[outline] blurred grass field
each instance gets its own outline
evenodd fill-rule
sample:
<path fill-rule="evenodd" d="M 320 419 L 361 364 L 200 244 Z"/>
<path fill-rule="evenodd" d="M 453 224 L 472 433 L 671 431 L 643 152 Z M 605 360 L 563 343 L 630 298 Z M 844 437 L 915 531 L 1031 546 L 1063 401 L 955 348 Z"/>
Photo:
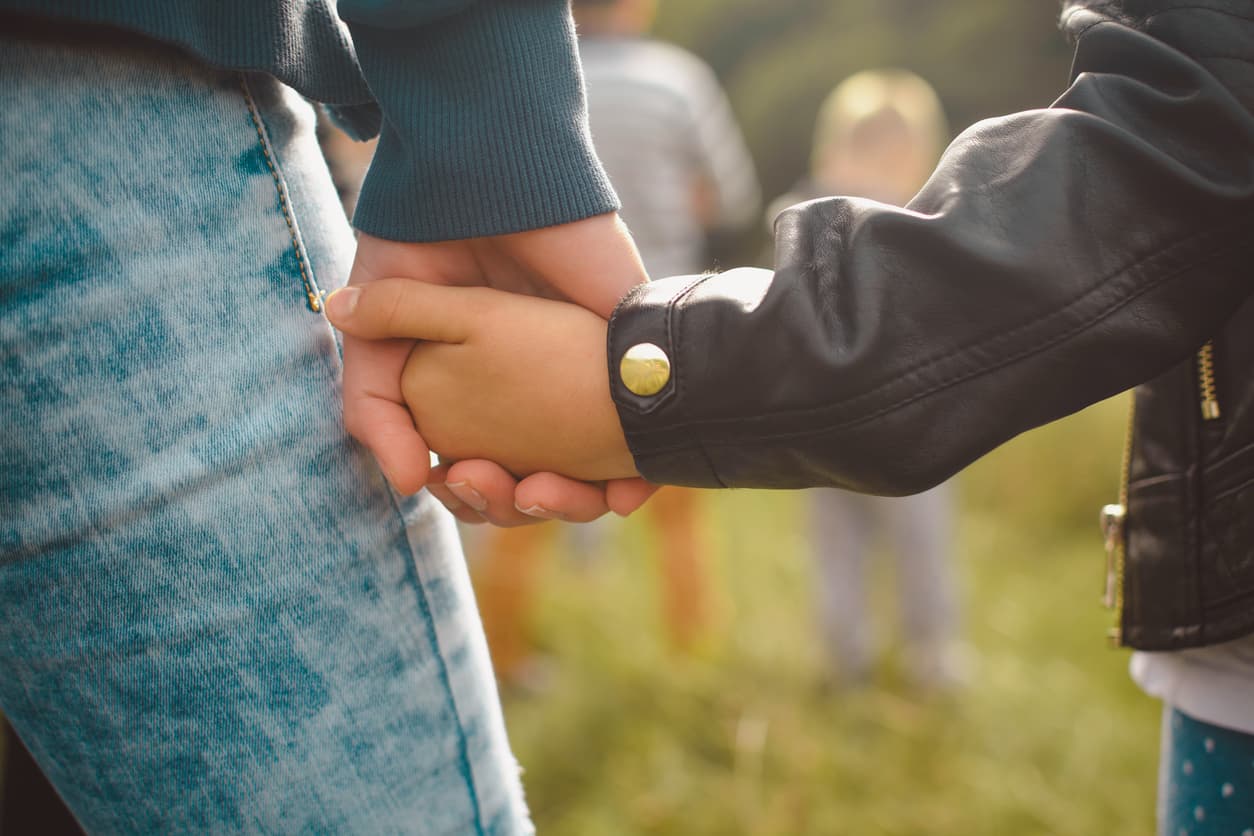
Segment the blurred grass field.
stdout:
<path fill-rule="evenodd" d="M 852 694 L 825 692 L 823 656 L 815 630 L 802 500 L 795 493 L 729 492 L 708 495 L 707 516 L 715 554 L 716 622 L 698 651 L 681 657 L 667 648 L 657 597 L 657 571 L 643 517 L 610 529 L 601 558 L 590 563 L 551 558 L 532 628 L 554 667 L 543 693 L 506 699 L 507 720 L 539 832 L 548 836 L 788 834 L 1095 834 L 1151 834 L 1159 708 L 1127 680 L 1127 651 L 1111 649 L 1104 637 L 1112 616 L 1098 605 L 1104 558 L 1095 520 L 1099 506 L 1115 497 L 1127 402 L 1119 398 L 1013 441 L 960 476 L 961 511 L 956 554 L 966 605 L 964 619 L 971 665 L 969 686 L 955 696 L 931 699 L 913 696 L 887 662 L 876 688 Z"/>

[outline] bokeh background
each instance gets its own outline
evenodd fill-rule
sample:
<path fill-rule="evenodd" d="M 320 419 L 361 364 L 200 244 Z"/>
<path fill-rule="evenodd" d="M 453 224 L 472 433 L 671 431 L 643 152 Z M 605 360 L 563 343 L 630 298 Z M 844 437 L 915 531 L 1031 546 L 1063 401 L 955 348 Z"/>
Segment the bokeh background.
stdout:
<path fill-rule="evenodd" d="M 1109 614 L 1099 604 L 1105 558 L 1096 522 L 1100 505 L 1115 500 L 1127 405 L 1121 397 L 1010 442 L 960 476 L 955 561 L 962 588 L 965 685 L 947 694 L 921 693 L 909 686 L 890 652 L 868 688 L 832 689 L 815 619 L 805 500 L 796 494 L 737 491 L 711 494 L 700 510 L 700 525 L 709 545 L 708 585 L 713 608 L 696 644 L 682 652 L 673 649 L 663 622 L 656 530 L 643 515 L 599 530 L 596 537 L 556 536 L 544 548 L 535 603 L 522 628 L 539 653 L 538 673 L 526 687 L 505 686 L 507 720 L 539 832 L 557 836 L 635 834 L 1144 834 L 1152 832 L 1158 708 L 1127 679 L 1128 653 L 1108 645 Z M 653 33 L 703 57 L 721 78 L 749 144 L 767 200 L 786 191 L 805 173 L 818 104 L 839 80 L 866 67 L 897 66 L 915 71 L 935 85 L 955 132 L 981 118 L 1048 104 L 1067 82 L 1069 51 L 1057 29 L 1055 0 L 662 0 Z M 762 261 L 764 226 L 719 248 L 720 264 Z M 889 632 L 895 605 L 886 561 L 877 561 L 876 612 Z"/>
<path fill-rule="evenodd" d="M 969 665 L 967 684 L 947 696 L 920 695 L 899 679 L 890 656 L 871 687 L 846 693 L 825 688 L 826 661 L 815 628 L 803 501 L 795 494 L 744 491 L 712 495 L 703 515 L 712 543 L 716 614 L 702 644 L 686 654 L 670 650 L 661 619 L 652 529 L 643 518 L 628 520 L 608 539 L 605 552 L 592 562 L 566 545 L 549 553 L 529 630 L 548 658 L 546 680 L 533 692 L 505 689 L 507 721 L 539 832 L 549 834 L 988 834 L 1152 834 L 1158 707 L 1127 678 L 1128 653 L 1106 643 L 1110 615 L 1098 605 L 1104 561 L 1095 510 L 1115 496 L 1126 404 L 1117 399 L 1007 444 L 959 476 L 960 508 L 955 557 L 965 596 L 964 633 Z M 880 577 L 879 611 L 887 625 L 894 601 Z"/>
<path fill-rule="evenodd" d="M 1138 836 L 1152 832 L 1159 706 L 1136 690 L 1127 677 L 1128 654 L 1106 641 L 1111 615 L 1098 604 L 1105 570 L 1097 510 L 1116 499 L 1128 401 L 1122 396 L 1010 442 L 960 475 L 953 566 L 962 590 L 961 683 L 949 690 L 921 690 L 908 680 L 893 641 L 896 605 L 890 561 L 876 560 L 872 600 L 887 652 L 862 687 L 836 687 L 817 626 L 807 498 L 795 493 L 710 492 L 696 506 L 704 602 L 694 637 L 678 648 L 667 622 L 666 583 L 655 519 L 645 514 L 588 528 L 549 524 L 528 548 L 530 601 L 511 615 L 514 644 L 530 654 L 521 674 L 501 683 L 507 721 L 538 830 L 547 836 L 795 836 L 837 834 L 933 836 L 1075 835 Z M 790 190 L 806 172 L 817 111 L 834 84 L 863 68 L 898 67 L 916 72 L 935 86 L 954 132 L 979 119 L 1048 104 L 1067 82 L 1069 51 L 1056 27 L 1057 0 L 660 0 L 653 34 L 701 56 L 717 72 L 747 141 L 767 203 Z M 764 263 L 769 246 L 766 223 L 715 241 L 710 264 Z M 349 202 L 370 149 L 328 132 L 326 146 Z M 493 534 L 467 532 L 468 552 L 488 621 L 503 604 L 481 585 Z M 33 832 L 76 832 L 72 822 L 53 818 L 53 798 Z"/>
<path fill-rule="evenodd" d="M 1059 0 L 713 0 L 658 0 L 653 35 L 693 51 L 715 70 L 730 98 L 751 151 L 766 199 L 785 193 L 806 170 L 817 111 L 824 97 L 844 78 L 866 68 L 899 67 L 917 72 L 937 89 L 954 132 L 981 119 L 1025 109 L 1048 106 L 1067 84 L 1071 53 L 1057 26 Z"/>

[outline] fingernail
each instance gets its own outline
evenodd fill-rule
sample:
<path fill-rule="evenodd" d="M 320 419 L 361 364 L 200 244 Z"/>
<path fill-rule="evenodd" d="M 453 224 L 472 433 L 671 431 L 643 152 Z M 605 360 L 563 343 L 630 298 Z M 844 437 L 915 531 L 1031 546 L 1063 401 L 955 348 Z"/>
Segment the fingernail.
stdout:
<path fill-rule="evenodd" d="M 516 509 L 525 514 L 539 518 L 553 520 L 565 520 L 566 516 L 559 512 L 548 509 L 541 505 L 537 504 L 525 508 L 516 504 Z"/>
<path fill-rule="evenodd" d="M 334 291 L 326 297 L 324 304 L 328 318 L 332 320 L 343 320 L 351 316 L 358 303 L 361 292 L 360 288 L 354 287 L 343 287 Z"/>
<path fill-rule="evenodd" d="M 460 500 L 473 509 L 478 512 L 482 512 L 486 510 L 488 506 L 486 499 L 476 490 L 467 483 L 463 481 L 464 482 L 446 483 L 446 487 Z"/>

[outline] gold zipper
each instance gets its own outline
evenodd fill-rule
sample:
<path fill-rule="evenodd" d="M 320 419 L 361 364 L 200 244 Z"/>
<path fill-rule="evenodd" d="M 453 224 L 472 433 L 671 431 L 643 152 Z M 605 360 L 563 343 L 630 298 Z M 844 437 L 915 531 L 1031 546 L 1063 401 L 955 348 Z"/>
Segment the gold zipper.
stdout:
<path fill-rule="evenodd" d="M 1128 492 L 1135 419 L 1135 393 L 1131 393 L 1128 422 L 1121 468 L 1121 479 L 1118 503 L 1104 506 L 1101 512 L 1101 523 L 1106 553 L 1105 590 L 1102 598 L 1104 606 L 1114 611 L 1114 623 L 1108 635 L 1114 645 L 1122 645 L 1123 593 L 1125 571 Z M 1204 421 L 1214 421 L 1221 417 L 1215 368 L 1215 347 L 1212 341 L 1205 344 L 1197 354 L 1197 363 L 1201 413 Z"/>
<path fill-rule="evenodd" d="M 1121 466 L 1121 476 L 1118 503 L 1104 506 L 1101 511 L 1101 524 L 1106 554 L 1105 588 L 1102 600 L 1105 607 L 1114 610 L 1114 624 L 1108 634 L 1111 641 L 1117 645 L 1121 644 L 1121 635 L 1128 495 L 1135 415 L 1135 393 L 1129 393 L 1129 406 L 1127 428 Z"/>
<path fill-rule="evenodd" d="M 1200 401 L 1202 416 L 1204 421 L 1213 421 L 1221 417 L 1220 407 L 1218 399 L 1214 357 L 1215 349 L 1214 342 L 1210 341 L 1205 344 L 1197 354 L 1197 365 L 1199 377 Z"/>

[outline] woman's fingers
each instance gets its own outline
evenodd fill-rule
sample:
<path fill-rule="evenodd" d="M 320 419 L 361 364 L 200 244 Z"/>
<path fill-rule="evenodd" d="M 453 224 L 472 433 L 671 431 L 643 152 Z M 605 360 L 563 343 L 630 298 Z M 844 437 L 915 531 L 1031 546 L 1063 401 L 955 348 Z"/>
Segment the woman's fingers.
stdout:
<path fill-rule="evenodd" d="M 611 479 L 606 485 L 605 493 L 607 505 L 615 514 L 625 517 L 635 512 L 658 490 L 659 486 L 650 483 L 641 478 Z"/>
<path fill-rule="evenodd" d="M 485 460 L 462 460 L 450 466 L 445 477 L 444 485 L 456 499 L 475 511 L 486 521 L 501 527 L 513 527 L 541 522 L 545 519 L 522 513 L 515 505 L 514 495 L 517 482 L 511 474 L 498 464 Z"/>
<path fill-rule="evenodd" d="M 346 336 L 343 342 L 343 376 L 344 424 L 346 431 L 371 451 L 388 481 L 399 493 L 407 495 L 420 490 L 427 480 L 430 459 L 428 447 L 416 429 L 409 411 L 404 405 L 399 386 L 400 374 L 411 345 L 394 342 L 369 342 Z"/>
<path fill-rule="evenodd" d="M 502 292 L 480 287 L 450 287 L 402 278 L 386 278 L 372 281 L 365 285 L 344 287 L 333 292 L 325 301 L 326 315 L 332 324 L 347 335 L 369 340 L 397 339 L 415 339 L 459 344 L 466 340 L 474 323 L 482 317 L 493 296 Z"/>
<path fill-rule="evenodd" d="M 460 519 L 467 521 L 467 511 L 473 511 L 481 520 L 504 527 L 532 524 L 551 519 L 573 522 L 591 522 L 608 512 L 604 489 L 599 485 L 582 482 L 553 474 L 535 474 L 519 482 L 507 470 L 487 460 L 464 460 L 451 465 L 441 465 L 432 471 L 430 491 Z"/>
<path fill-rule="evenodd" d="M 519 482 L 514 492 L 514 505 L 527 515 L 544 519 L 556 519 L 572 522 L 590 522 L 604 515 L 608 510 L 604 486 L 575 480 L 552 473 L 536 473 Z"/>
<path fill-rule="evenodd" d="M 474 525 L 482 524 L 488 521 L 481 514 L 460 500 L 440 479 L 433 470 L 430 482 L 427 486 L 428 492 L 439 501 L 461 522 Z"/>

